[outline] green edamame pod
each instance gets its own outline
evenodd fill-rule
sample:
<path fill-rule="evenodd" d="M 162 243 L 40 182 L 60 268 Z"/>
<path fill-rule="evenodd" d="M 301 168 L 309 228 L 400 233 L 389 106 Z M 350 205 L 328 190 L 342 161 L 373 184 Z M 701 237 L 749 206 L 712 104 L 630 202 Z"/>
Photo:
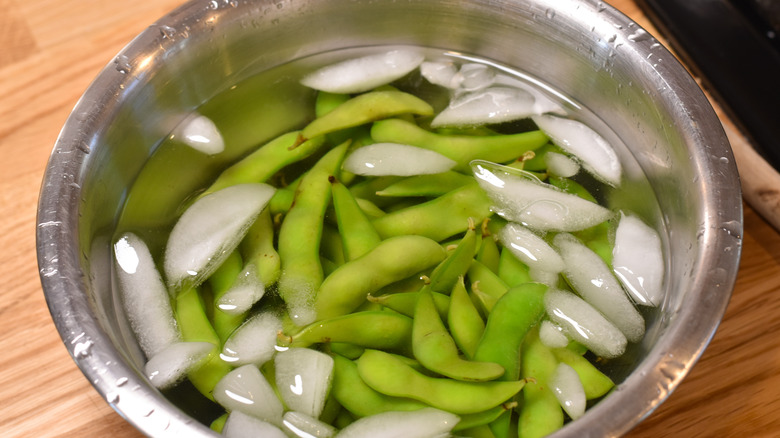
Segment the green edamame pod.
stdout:
<path fill-rule="evenodd" d="M 208 342 L 213 344 L 214 348 L 202 365 L 188 374 L 188 378 L 196 389 L 209 399 L 213 400 L 213 390 L 219 380 L 233 369 L 219 357 L 221 342 L 217 334 L 214 330 L 206 314 L 198 289 L 191 288 L 179 292 L 176 297 L 175 308 L 176 319 L 182 336 L 182 340 L 186 342 Z"/>
<path fill-rule="evenodd" d="M 412 330 L 412 320 L 408 317 L 392 311 L 363 311 L 340 316 L 334 318 L 318 321 L 303 328 L 297 333 L 282 341 L 287 341 L 291 347 L 306 347 L 316 343 L 339 342 L 347 342 L 360 347 L 396 350 L 404 351 L 410 349 Z"/>
<path fill-rule="evenodd" d="M 363 213 L 367 217 L 371 220 L 385 215 L 386 213 L 375 204 L 368 200 L 360 198 L 355 198 L 356 201 Z"/>
<path fill-rule="evenodd" d="M 540 283 L 527 283 L 510 289 L 499 299 L 489 315 L 486 324 L 485 330 L 474 355 L 475 360 L 495 362 L 503 366 L 506 371 L 502 380 L 518 380 L 520 371 L 519 352 L 523 341 L 526 335 L 540 320 L 544 314 L 544 305 L 543 298 L 548 286 Z"/>
<path fill-rule="evenodd" d="M 530 380 L 523 391 L 523 407 L 520 413 L 518 425 L 518 438 L 538 438 L 546 436 L 554 432 L 563 426 L 564 416 L 562 408 L 549 386 L 550 380 L 557 367 L 558 362 L 553 354 L 539 339 L 537 330 L 532 330 L 522 348 L 522 374 Z"/>
<path fill-rule="evenodd" d="M 414 357 L 426 368 L 437 373 L 457 380 L 470 381 L 485 381 L 492 380 L 504 374 L 504 368 L 496 363 L 472 361 L 461 359 L 455 342 L 439 316 L 435 306 L 431 292 L 428 288 L 423 288 L 420 292 L 413 321 L 412 338 L 412 346 Z"/>
<path fill-rule="evenodd" d="M 328 345 L 331 353 L 339 355 L 349 359 L 354 360 L 360 357 L 360 355 L 364 352 L 365 348 L 350 343 L 342 342 L 330 342 Z"/>
<path fill-rule="evenodd" d="M 552 351 L 557 360 L 570 366 L 576 371 L 583 385 L 585 391 L 585 395 L 587 400 L 595 399 L 604 395 L 614 387 L 614 382 L 607 376 L 594 366 L 590 361 L 568 348 L 552 349 Z"/>
<path fill-rule="evenodd" d="M 315 119 L 304 128 L 301 133 L 301 138 L 309 139 L 340 130 L 357 126 L 374 121 L 402 114 L 433 115 L 433 109 L 429 104 L 413 95 L 399 91 L 389 90 L 387 91 L 374 91 L 359 95 L 343 103 L 324 115 Z"/>
<path fill-rule="evenodd" d="M 369 201 L 375 205 L 381 208 L 396 202 L 396 200 L 390 197 L 377 196 L 377 192 L 382 190 L 391 185 L 399 181 L 403 180 L 403 177 L 395 176 L 381 176 L 379 177 L 364 179 L 349 186 L 350 191 L 356 199 L 364 199 Z"/>
<path fill-rule="evenodd" d="M 244 260 L 246 259 L 245 266 L 252 263 L 256 266 L 258 277 L 266 288 L 278 280 L 280 273 L 280 258 L 274 246 L 274 230 L 270 210 L 266 208 L 260 214 L 256 220 L 250 228 L 241 245 L 241 249 Z"/>
<path fill-rule="evenodd" d="M 412 123 L 398 119 L 389 119 L 375 122 L 371 129 L 371 136 L 377 142 L 389 142 L 405 144 L 433 150 L 457 162 L 457 169 L 468 173 L 470 161 L 478 158 L 499 163 L 505 163 L 516 159 L 527 151 L 537 149 L 548 142 L 548 137 L 540 131 L 530 131 L 517 134 L 485 136 L 453 135 L 444 135 L 428 131 Z"/>
<path fill-rule="evenodd" d="M 472 286 L 472 290 L 482 307 L 482 310 L 486 315 L 491 312 L 497 301 L 509 290 L 509 286 L 505 283 L 491 270 L 477 260 L 473 260 L 469 268 L 467 275 L 468 279 Z"/>
<path fill-rule="evenodd" d="M 228 414 L 226 413 L 222 415 L 213 420 L 210 425 L 210 429 L 214 431 L 219 434 L 221 434 L 224 428 L 225 423 L 227 420 Z"/>
<path fill-rule="evenodd" d="M 414 317 L 415 310 L 420 293 L 420 290 L 413 292 L 405 292 L 386 294 L 378 296 L 369 295 L 367 299 L 411 318 Z M 449 311 L 450 303 L 450 297 L 446 295 L 434 292 L 431 292 L 435 307 L 441 319 L 446 319 Z"/>
<path fill-rule="evenodd" d="M 409 235 L 395 237 L 383 241 L 372 250 L 360 257 L 343 265 L 326 278 L 317 293 L 314 305 L 318 319 L 325 319 L 348 313 L 362 304 L 368 295 L 391 283 L 404 279 L 442 261 L 445 256 L 445 250 L 433 240 L 420 236 Z"/>
<path fill-rule="evenodd" d="M 319 118 L 330 112 L 342 104 L 349 100 L 351 96 L 347 94 L 332 93 L 324 91 L 319 91 L 315 100 L 315 117 Z"/>
<path fill-rule="evenodd" d="M 238 251 L 233 251 L 216 271 L 211 275 L 207 281 L 212 290 L 213 300 L 216 303 L 231 287 L 242 270 L 243 264 L 243 259 Z M 217 333 L 221 346 L 233 332 L 237 328 L 243 323 L 246 317 L 246 313 L 238 314 L 230 314 L 222 311 L 215 304 L 212 319 L 214 331 Z"/>
<path fill-rule="evenodd" d="M 488 425 L 481 425 L 458 431 L 458 436 L 461 436 L 469 438 L 496 438 L 492 431 Z"/>
<path fill-rule="evenodd" d="M 468 219 L 473 218 L 477 221 L 481 221 L 492 214 L 490 210 L 492 202 L 477 183 L 471 183 L 432 200 L 400 210 L 394 211 L 372 221 L 379 234 L 384 238 L 401 235 L 412 234 L 426 236 L 437 241 L 441 241 L 456 234 L 466 231 L 468 227 Z"/>
<path fill-rule="evenodd" d="M 295 195 L 295 188 L 287 187 L 277 189 L 269 202 L 268 207 L 273 217 L 274 215 L 281 214 L 286 214 L 292 206 Z"/>
<path fill-rule="evenodd" d="M 324 143 L 324 137 L 314 138 L 297 146 L 292 148 L 301 132 L 293 131 L 282 135 L 262 146 L 240 161 L 225 169 L 209 188 L 198 196 L 201 197 L 230 186 L 243 183 L 258 182 L 264 182 L 274 174 L 289 164 L 302 160 L 317 151 Z"/>
<path fill-rule="evenodd" d="M 485 235 L 483 234 L 480 246 L 475 257 L 475 259 L 491 270 L 493 272 L 497 274 L 499 265 L 500 253 L 495 239 L 491 234 Z"/>
<path fill-rule="evenodd" d="M 503 247 L 500 252 L 498 270 L 498 275 L 501 280 L 511 287 L 517 286 L 524 283 L 532 281 L 530 276 L 528 267 L 508 250 Z"/>
<path fill-rule="evenodd" d="M 265 208 L 251 226 L 240 247 L 244 262 L 243 269 L 236 275 L 235 280 L 227 291 L 220 291 L 220 296 L 216 301 L 217 307 L 225 313 L 234 314 L 243 314 L 264 296 L 267 289 L 277 281 L 280 275 L 280 261 L 279 256 L 274 247 L 274 228 L 269 209 Z"/>
<path fill-rule="evenodd" d="M 510 381 L 469 382 L 445 378 L 437 378 L 423 375 L 393 355 L 377 350 L 366 350 L 357 362 L 359 375 L 365 383 L 376 391 L 391 396 L 411 398 L 425 403 L 433 407 L 457 414 L 470 414 L 484 411 L 499 405 L 519 392 L 525 384 L 524 380 Z"/>
<path fill-rule="evenodd" d="M 461 431 L 478 427 L 478 426 L 487 425 L 499 418 L 502 414 L 509 413 L 509 411 L 517 406 L 517 402 L 507 402 L 486 411 L 478 413 L 461 415 L 460 420 L 453 429 L 454 432 Z"/>
<path fill-rule="evenodd" d="M 320 252 L 323 257 L 335 264 L 336 267 L 343 265 L 346 261 L 344 253 L 343 240 L 340 232 L 334 227 L 326 223 L 323 227 L 320 246 Z"/>
<path fill-rule="evenodd" d="M 421 409 L 428 406 L 426 404 L 412 399 L 388 396 L 378 392 L 366 385 L 359 375 L 357 364 L 350 360 L 337 354 L 333 354 L 334 364 L 334 369 L 331 393 L 342 406 L 357 417 L 363 417 L 389 411 L 409 411 Z"/>
<path fill-rule="evenodd" d="M 435 292 L 449 294 L 459 278 L 463 277 L 469 269 L 474 257 L 477 246 L 477 238 L 475 230 L 475 223 L 472 217 L 467 220 L 468 228 L 464 236 L 457 245 L 454 251 L 449 254 L 444 261 L 437 266 L 433 271 L 430 277 L 430 289 Z"/>
<path fill-rule="evenodd" d="M 448 171 L 442 173 L 411 176 L 389 185 L 385 188 L 376 192 L 377 195 L 385 197 L 434 197 L 443 195 L 464 185 L 473 182 L 473 177 L 454 171 Z"/>
<path fill-rule="evenodd" d="M 522 170 L 545 172 L 547 168 L 544 155 L 548 152 L 565 153 L 562 149 L 552 143 L 547 143 L 534 151 L 535 153 L 533 157 L 522 161 Z"/>
<path fill-rule="evenodd" d="M 283 221 L 278 238 L 277 249 L 281 262 L 281 272 L 278 284 L 278 291 L 288 307 L 289 314 L 298 325 L 304 325 L 313 321 L 316 315 L 313 308 L 314 298 L 323 279 L 323 272 L 319 257 L 320 243 L 325 212 L 330 201 L 330 183 L 327 178 L 337 172 L 350 143 L 346 142 L 327 153 L 305 174 L 299 185 L 293 205 Z"/>
<path fill-rule="evenodd" d="M 466 358 L 472 359 L 474 355 L 485 328 L 485 324 L 478 310 L 475 306 L 468 294 L 462 277 L 461 276 L 454 286 L 450 296 L 450 304 L 447 319 L 450 332 L 456 344 L 463 353 Z"/>
<path fill-rule="evenodd" d="M 332 200 L 340 234 L 342 240 L 343 254 L 345 261 L 351 261 L 367 253 L 373 249 L 381 242 L 381 238 L 349 190 L 334 177 L 331 180 Z"/>

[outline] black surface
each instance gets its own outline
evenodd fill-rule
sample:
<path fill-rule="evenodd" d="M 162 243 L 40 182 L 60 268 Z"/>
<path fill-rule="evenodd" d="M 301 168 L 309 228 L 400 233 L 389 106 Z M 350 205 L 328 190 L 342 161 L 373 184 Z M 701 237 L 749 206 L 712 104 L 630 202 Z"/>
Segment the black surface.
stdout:
<path fill-rule="evenodd" d="M 705 88 L 712 94 L 747 135 L 756 149 L 775 169 L 780 170 L 780 70 L 780 43 L 774 27 L 780 20 L 777 4 L 780 0 L 765 1 L 760 0 L 637 0 L 638 4 L 700 78 Z"/>

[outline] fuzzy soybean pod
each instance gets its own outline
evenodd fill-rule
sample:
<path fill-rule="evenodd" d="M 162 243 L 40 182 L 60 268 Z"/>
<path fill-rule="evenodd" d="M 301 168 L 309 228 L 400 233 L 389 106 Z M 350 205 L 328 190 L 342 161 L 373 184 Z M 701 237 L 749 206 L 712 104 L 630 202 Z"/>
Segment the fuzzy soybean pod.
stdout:
<path fill-rule="evenodd" d="M 495 238 L 489 234 L 483 234 L 479 248 L 475 257 L 475 259 L 487 267 L 493 272 L 497 274 L 498 273 L 498 269 L 500 257 L 500 252 Z"/>
<path fill-rule="evenodd" d="M 243 264 L 243 260 L 238 250 L 231 253 L 231 254 L 209 278 L 207 282 L 211 289 L 214 302 L 217 303 L 220 299 L 231 287 L 242 270 Z M 212 319 L 214 329 L 222 345 L 226 339 L 227 340 L 234 330 L 240 326 L 246 318 L 246 313 L 234 314 L 224 312 L 215 304 Z"/>
<path fill-rule="evenodd" d="M 201 197 L 224 188 L 234 185 L 253 182 L 263 182 L 287 165 L 300 161 L 318 151 L 324 143 L 324 137 L 315 138 L 294 147 L 296 140 L 300 134 L 298 130 L 281 135 L 262 146 L 244 158 L 223 171 L 206 191 L 198 195 Z"/>
<path fill-rule="evenodd" d="M 413 321 L 412 338 L 412 345 L 414 357 L 426 368 L 437 373 L 457 380 L 470 381 L 486 381 L 495 379 L 504 374 L 504 368 L 496 363 L 465 360 L 460 358 L 457 346 L 438 314 L 430 291 L 427 287 L 422 289 L 418 299 Z"/>
<path fill-rule="evenodd" d="M 434 269 L 430 277 L 430 289 L 435 292 L 444 293 L 449 294 L 452 289 L 458 280 L 465 275 L 471 265 L 477 246 L 477 239 L 473 217 L 467 220 L 468 228 L 462 239 L 459 242 L 455 250 L 448 254 L 447 258 Z"/>
<path fill-rule="evenodd" d="M 376 193 L 395 183 L 404 179 L 404 177 L 394 176 L 379 176 L 381 177 L 367 178 L 349 185 L 350 191 L 355 198 L 368 200 L 378 207 L 382 208 L 397 202 L 397 198 L 380 196 Z"/>
<path fill-rule="evenodd" d="M 527 283 L 508 290 L 496 303 L 487 320 L 485 329 L 474 356 L 475 360 L 496 362 L 504 367 L 507 373 L 501 378 L 505 380 L 515 380 L 519 378 L 520 368 L 518 353 L 526 335 L 541 319 L 545 311 L 543 299 L 548 287 L 540 283 Z"/>
<path fill-rule="evenodd" d="M 480 221 L 492 214 L 490 209 L 492 202 L 478 184 L 472 183 L 463 186 L 435 199 L 391 212 L 379 218 L 375 219 L 372 223 L 383 238 L 400 235 L 411 234 L 426 236 L 436 241 L 440 241 L 467 230 L 469 217 Z"/>
<path fill-rule="evenodd" d="M 328 113 L 351 98 L 349 94 L 332 93 L 324 91 L 319 91 L 315 100 L 315 117 L 321 117 Z"/>
<path fill-rule="evenodd" d="M 464 283 L 463 277 L 460 277 L 454 286 L 450 295 L 450 304 L 447 319 L 450 332 L 456 344 L 463 353 L 466 358 L 473 359 L 477 347 L 485 329 L 485 324 L 478 310 L 469 296 Z"/>
<path fill-rule="evenodd" d="M 280 261 L 279 256 L 274 246 L 274 230 L 269 208 L 265 208 L 250 228 L 240 246 L 244 262 L 243 269 L 238 273 L 227 291 L 221 291 L 220 296 L 215 299 L 218 308 L 228 314 L 240 315 L 246 312 L 265 295 L 266 290 L 278 280 L 280 273 Z"/>
<path fill-rule="evenodd" d="M 530 276 L 528 267 L 506 248 L 502 248 L 500 252 L 498 268 L 498 275 L 501 280 L 511 287 L 517 286 L 523 283 L 532 281 Z"/>
<path fill-rule="evenodd" d="M 386 142 L 406 144 L 435 151 L 457 162 L 456 170 L 468 171 L 470 162 L 477 158 L 499 163 L 505 163 L 516 159 L 524 153 L 538 148 L 547 143 L 548 137 L 540 131 L 531 131 L 517 134 L 482 136 L 437 134 L 426 130 L 413 123 L 396 118 L 378 121 L 374 123 L 371 129 L 371 135 L 375 142 Z"/>
<path fill-rule="evenodd" d="M 480 426 L 487 425 L 491 423 L 504 414 L 509 414 L 509 411 L 517 406 L 517 402 L 508 402 L 482 412 L 473 414 L 460 415 L 461 419 L 453 429 L 453 431 L 464 431 L 475 428 Z M 472 436 L 466 433 L 465 436 Z"/>
<path fill-rule="evenodd" d="M 372 250 L 381 242 L 381 238 L 360 206 L 347 187 L 341 183 L 333 176 L 331 180 L 332 200 L 341 237 L 344 257 L 346 261 L 354 260 Z"/>
<path fill-rule="evenodd" d="M 523 407 L 520 413 L 518 425 L 518 438 L 540 438 L 552 433 L 563 426 L 564 416 L 561 406 L 551 389 L 549 383 L 557 367 L 558 363 L 551 350 L 544 346 L 538 336 L 538 330 L 532 330 L 522 348 L 522 374 L 530 380 L 523 391 Z"/>
<path fill-rule="evenodd" d="M 418 299 L 421 294 L 419 290 L 414 292 L 408 292 L 394 293 L 377 296 L 370 295 L 366 298 L 370 301 L 410 317 L 414 317 Z M 443 320 L 447 318 L 451 301 L 449 296 L 435 292 L 431 292 L 436 309 L 439 315 Z"/>
<path fill-rule="evenodd" d="M 434 197 L 443 195 L 473 181 L 472 177 L 456 171 L 449 171 L 440 173 L 410 176 L 390 185 L 383 189 L 376 192 L 377 195 L 385 197 Z"/>
<path fill-rule="evenodd" d="M 523 342 L 527 334 L 540 320 L 544 314 L 544 296 L 547 290 L 547 286 L 540 283 L 527 283 L 510 289 L 497 300 L 488 317 L 485 330 L 474 355 L 474 359 L 499 363 L 505 368 L 506 372 L 500 379 L 504 380 L 517 380 L 520 376 L 520 353 Z M 510 424 L 510 416 L 505 414 L 491 424 L 491 428 L 498 437 L 506 436 L 509 432 Z"/>
<path fill-rule="evenodd" d="M 314 305 L 318 319 L 326 319 L 349 313 L 365 302 L 367 295 L 377 291 L 384 286 L 408 277 L 440 262 L 445 258 L 445 250 L 436 242 L 423 236 L 407 235 L 391 238 L 383 241 L 372 250 L 364 255 L 341 266 L 325 279 L 316 295 Z"/>
<path fill-rule="evenodd" d="M 477 260 L 473 260 L 467 273 L 467 277 L 472 286 L 472 290 L 479 304 L 482 306 L 481 311 L 486 315 L 490 313 L 498 300 L 509 290 L 509 286 L 505 283 L 489 268 Z"/>
<path fill-rule="evenodd" d="M 337 172 L 346 153 L 349 143 L 345 142 L 327 153 L 308 171 L 299 184 L 293 205 L 282 223 L 278 237 L 277 249 L 281 262 L 281 271 L 277 289 L 286 304 L 291 317 L 297 325 L 305 325 L 313 321 L 316 317 L 313 306 L 316 293 L 323 280 L 323 269 L 320 262 L 319 249 L 325 211 L 330 201 L 330 186 L 329 177 Z"/>
<path fill-rule="evenodd" d="M 188 374 L 188 378 L 195 388 L 209 399 L 213 400 L 213 391 L 215 386 L 225 375 L 231 371 L 232 367 L 221 359 L 219 354 L 221 343 L 219 337 L 212 326 L 207 316 L 201 296 L 197 288 L 190 288 L 180 292 L 176 297 L 175 308 L 176 319 L 180 329 L 183 342 L 208 342 L 214 345 L 214 348 L 202 365 Z"/>
<path fill-rule="evenodd" d="M 389 411 L 409 411 L 421 409 L 429 405 L 422 402 L 407 398 L 389 396 L 376 391 L 370 387 L 363 381 L 358 372 L 358 368 L 356 363 L 338 354 L 332 354 L 334 361 L 334 370 L 331 393 L 340 404 L 351 413 L 359 418 Z"/>
<path fill-rule="evenodd" d="M 587 400 L 595 399 L 604 395 L 614 387 L 614 382 L 597 368 L 588 360 L 576 352 L 566 348 L 558 348 L 552 350 L 557 360 L 572 367 L 578 375 L 585 391 L 585 395 Z"/>
<path fill-rule="evenodd" d="M 331 342 L 347 342 L 360 347 L 407 351 L 411 348 L 412 320 L 408 317 L 395 312 L 386 310 L 387 311 L 365 311 L 353 313 L 315 322 L 305 327 L 297 333 L 286 339 L 281 339 L 282 343 L 289 343 L 289 347 L 307 347 L 313 344 Z"/>
<path fill-rule="evenodd" d="M 378 120 L 402 114 L 433 115 L 433 109 L 428 103 L 411 94 L 395 90 L 384 90 L 364 93 L 344 102 L 322 116 L 315 119 L 304 128 L 301 133 L 301 139 L 311 139 L 318 136 L 353 127 Z"/>
<path fill-rule="evenodd" d="M 496 407 L 518 393 L 526 383 L 522 380 L 506 381 L 472 382 L 427 376 L 415 370 L 403 361 L 392 355 L 378 350 L 366 350 L 358 360 L 358 372 L 365 383 L 376 391 L 390 396 L 411 398 L 425 403 L 433 407 L 457 414 L 471 414 L 481 412 Z"/>
<path fill-rule="evenodd" d="M 274 246 L 274 230 L 270 210 L 266 208 L 261 213 L 255 223 L 251 226 L 240 247 L 242 254 L 247 262 L 244 264 L 254 263 L 257 268 L 257 273 L 260 280 L 266 287 L 274 283 L 278 280 L 280 273 L 280 258 Z"/>

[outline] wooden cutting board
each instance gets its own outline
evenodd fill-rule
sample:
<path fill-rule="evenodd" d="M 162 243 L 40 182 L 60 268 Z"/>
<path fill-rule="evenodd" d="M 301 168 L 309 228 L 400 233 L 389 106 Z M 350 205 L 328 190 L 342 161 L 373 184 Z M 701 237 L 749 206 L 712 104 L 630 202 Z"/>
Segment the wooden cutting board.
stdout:
<path fill-rule="evenodd" d="M 132 37 L 179 4 L 181 0 L 0 0 L 0 209 L 0 249 L 0 437 L 138 437 L 142 435 L 117 415 L 90 385 L 67 354 L 48 313 L 39 282 L 34 242 L 36 205 L 42 174 L 57 135 L 73 105 L 94 77 Z M 778 176 L 755 156 L 730 123 L 722 118 L 732 140 L 747 199 L 755 208 L 746 207 L 742 264 L 734 294 L 723 323 L 703 357 L 682 384 L 662 406 L 628 436 L 634 437 L 689 436 L 743 437 L 780 436 L 780 315 L 780 235 L 772 228 L 778 208 Z M 610 2 L 652 33 L 658 35 L 631 0 L 615 0 Z M 757 212 L 765 215 L 771 222 L 765 221 Z"/>

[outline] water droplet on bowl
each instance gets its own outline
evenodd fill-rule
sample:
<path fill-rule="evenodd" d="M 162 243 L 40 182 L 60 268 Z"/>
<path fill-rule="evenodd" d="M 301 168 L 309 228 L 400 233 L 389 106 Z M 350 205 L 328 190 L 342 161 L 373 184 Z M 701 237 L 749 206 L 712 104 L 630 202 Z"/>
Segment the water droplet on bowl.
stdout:
<path fill-rule="evenodd" d="M 114 59 L 115 69 L 119 72 L 123 74 L 127 74 L 131 71 L 132 67 L 130 63 L 130 59 L 125 55 L 119 55 Z"/>
<path fill-rule="evenodd" d="M 632 34 L 628 36 L 629 41 L 639 42 L 650 39 L 652 37 L 647 32 L 640 28 L 638 28 Z"/>
<path fill-rule="evenodd" d="M 73 349 L 73 356 L 76 358 L 85 358 L 89 356 L 91 352 L 91 349 L 94 344 L 91 340 L 88 339 L 83 342 L 80 342 L 75 345 Z"/>
<path fill-rule="evenodd" d="M 171 39 L 169 40 L 174 40 L 175 38 L 176 33 L 176 29 L 170 26 L 165 25 L 161 25 L 163 26 L 160 26 L 160 31 L 164 38 Z"/>

